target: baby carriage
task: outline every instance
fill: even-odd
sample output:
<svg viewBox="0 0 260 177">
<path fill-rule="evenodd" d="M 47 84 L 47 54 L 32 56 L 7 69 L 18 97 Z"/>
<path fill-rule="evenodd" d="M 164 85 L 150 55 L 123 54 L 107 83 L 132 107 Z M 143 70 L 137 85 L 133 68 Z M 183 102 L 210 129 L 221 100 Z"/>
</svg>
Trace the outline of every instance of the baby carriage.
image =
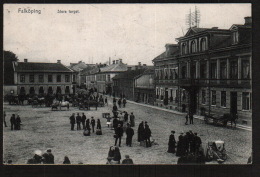
<svg viewBox="0 0 260 177">
<path fill-rule="evenodd" d="M 206 154 L 206 159 L 207 161 L 216 160 L 219 162 L 217 163 L 223 163 L 227 158 L 226 150 L 225 149 L 225 145 L 224 141 L 220 141 L 220 140 L 218 141 L 208 142 L 207 146 L 206 147 L 206 151 L 205 156 Z"/>
</svg>

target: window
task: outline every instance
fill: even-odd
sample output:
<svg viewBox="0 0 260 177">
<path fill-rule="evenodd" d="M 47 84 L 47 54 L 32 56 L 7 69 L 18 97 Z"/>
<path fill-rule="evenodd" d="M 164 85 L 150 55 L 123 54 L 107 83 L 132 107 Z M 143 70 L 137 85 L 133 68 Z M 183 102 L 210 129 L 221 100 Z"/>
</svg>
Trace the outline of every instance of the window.
<svg viewBox="0 0 260 177">
<path fill-rule="evenodd" d="M 186 100 L 186 94 L 185 90 L 183 90 L 182 99 L 185 103 Z"/>
<path fill-rule="evenodd" d="M 221 105 L 222 107 L 226 107 L 226 91 L 221 91 Z"/>
<path fill-rule="evenodd" d="M 202 38 L 200 42 L 200 47 L 201 51 L 205 51 L 206 49 L 206 39 L 204 38 Z"/>
<path fill-rule="evenodd" d="M 236 31 L 232 33 L 232 36 L 233 44 L 237 44 L 238 42 L 238 31 Z"/>
<path fill-rule="evenodd" d="M 183 80 L 184 79 L 186 78 L 187 69 L 186 71 L 186 66 L 182 66 L 181 72 Z"/>
<path fill-rule="evenodd" d="M 245 110 L 249 110 L 251 105 L 250 104 L 250 93 L 248 92 L 243 92 L 242 95 L 242 109 Z"/>
<path fill-rule="evenodd" d="M 187 47 L 185 43 L 183 43 L 182 46 L 182 55 L 187 54 Z"/>
<path fill-rule="evenodd" d="M 62 87 L 58 86 L 57 87 L 56 93 L 61 93 L 61 88 Z"/>
<path fill-rule="evenodd" d="M 65 75 L 65 82 L 70 82 L 70 76 L 69 75 Z"/>
<path fill-rule="evenodd" d="M 230 64 L 230 79 L 237 79 L 238 77 L 238 66 L 237 61 L 231 61 Z"/>
<path fill-rule="evenodd" d="M 191 65 L 191 76 L 192 78 L 196 78 L 196 65 L 197 64 L 193 63 Z"/>
<path fill-rule="evenodd" d="M 211 104 L 212 105 L 216 105 L 216 91 L 211 91 L 211 101 L 212 99 Z"/>
<path fill-rule="evenodd" d="M 111 81 L 111 78 L 109 73 L 107 76 L 108 77 L 108 81 Z"/>
<path fill-rule="evenodd" d="M 227 66 L 226 62 L 221 62 L 220 65 L 220 79 L 227 79 Z"/>
<path fill-rule="evenodd" d="M 77 81 L 76 80 L 76 75 L 73 75 L 73 82 Z"/>
<path fill-rule="evenodd" d="M 206 63 L 201 63 L 200 66 L 200 77 L 201 79 L 205 79 L 206 77 Z"/>
<path fill-rule="evenodd" d="M 195 41 L 192 41 L 191 44 L 191 53 L 195 53 L 196 51 L 196 45 Z"/>
<path fill-rule="evenodd" d="M 61 82 L 61 75 L 57 75 L 57 82 Z"/>
<path fill-rule="evenodd" d="M 213 63 L 211 63 L 211 78 L 213 79 L 217 79 L 217 63 L 215 62 Z"/>
<path fill-rule="evenodd" d="M 201 103 L 203 104 L 206 104 L 206 91 L 204 90 L 201 91 L 202 97 Z"/>
<path fill-rule="evenodd" d="M 69 86 L 66 86 L 65 90 L 65 94 L 70 94 L 70 90 Z"/>
<path fill-rule="evenodd" d="M 168 79 L 168 69 L 166 68 L 164 68 L 164 75 L 165 79 Z"/>
<path fill-rule="evenodd" d="M 23 74 L 21 75 L 20 76 L 20 82 L 23 83 L 25 82 L 25 75 Z"/>
<path fill-rule="evenodd" d="M 39 75 L 39 82 L 43 83 L 44 81 L 44 75 Z"/>
<path fill-rule="evenodd" d="M 34 75 L 29 75 L 29 82 L 33 83 L 34 81 Z"/>
<path fill-rule="evenodd" d="M 43 87 L 40 87 L 39 92 L 39 94 L 44 94 L 44 90 Z"/>
<path fill-rule="evenodd" d="M 52 75 L 48 75 L 48 82 L 53 82 L 53 79 Z"/>
<path fill-rule="evenodd" d="M 48 93 L 52 94 L 53 92 L 52 87 L 49 87 L 48 89 Z"/>
<path fill-rule="evenodd" d="M 250 77 L 250 69 L 249 60 L 242 60 L 242 70 L 241 68 L 242 74 L 242 79 L 249 79 Z"/>
<path fill-rule="evenodd" d="M 34 87 L 30 87 L 29 93 L 32 94 L 36 93 L 35 92 Z"/>
</svg>

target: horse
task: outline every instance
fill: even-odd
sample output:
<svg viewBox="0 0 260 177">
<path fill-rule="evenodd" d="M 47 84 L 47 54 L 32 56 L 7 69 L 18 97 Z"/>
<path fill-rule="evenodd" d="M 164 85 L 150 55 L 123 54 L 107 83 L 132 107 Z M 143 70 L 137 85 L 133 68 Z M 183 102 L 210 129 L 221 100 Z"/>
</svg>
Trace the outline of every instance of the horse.
<svg viewBox="0 0 260 177">
<path fill-rule="evenodd" d="M 231 124 L 231 129 L 233 126 L 233 122 L 235 126 L 233 127 L 236 128 L 236 122 L 238 118 L 237 114 L 233 114 L 227 113 L 228 114 L 224 114 L 222 117 L 222 118 L 224 121 L 223 122 L 224 126 L 227 126 L 227 124 L 230 120 Z"/>
<path fill-rule="evenodd" d="M 52 110 L 55 108 L 57 111 L 59 106 L 60 110 L 61 110 L 61 107 L 67 107 L 67 110 L 69 110 L 69 102 L 67 101 L 60 101 L 62 102 L 58 101 L 54 101 L 52 105 L 51 106 Z"/>
</svg>

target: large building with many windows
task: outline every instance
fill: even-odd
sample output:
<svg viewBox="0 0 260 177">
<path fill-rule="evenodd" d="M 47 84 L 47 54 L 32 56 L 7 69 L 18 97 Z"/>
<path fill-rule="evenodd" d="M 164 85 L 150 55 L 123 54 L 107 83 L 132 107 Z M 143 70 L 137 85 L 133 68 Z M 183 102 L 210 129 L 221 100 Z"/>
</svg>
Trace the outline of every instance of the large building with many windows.
<svg viewBox="0 0 260 177">
<path fill-rule="evenodd" d="M 157 97 L 165 103 L 160 106 L 166 106 L 168 100 L 164 98 L 169 98 L 169 87 L 176 87 L 177 90 L 175 99 L 176 105 L 176 109 L 186 112 L 191 112 L 195 114 L 204 114 L 223 115 L 223 113 L 229 113 L 232 115 L 238 115 L 239 121 L 250 122 L 252 114 L 251 99 L 251 79 L 252 43 L 251 32 L 252 24 L 251 17 L 245 17 L 245 24 L 233 24 L 230 29 L 218 29 L 217 27 L 209 28 L 198 28 L 194 27 L 190 28 L 186 34 L 178 39 L 179 54 L 168 61 L 167 57 L 157 58 L 154 59 L 156 78 L 156 89 Z M 170 63 L 177 63 L 177 79 L 173 79 L 169 78 L 169 68 L 173 68 Z M 169 86 L 162 88 L 162 83 Z M 163 63 L 161 68 L 159 63 Z"/>
<path fill-rule="evenodd" d="M 56 93 L 67 94 L 72 94 L 73 90 L 72 83 L 75 82 L 75 76 L 73 77 L 74 72 L 70 69 L 62 64 L 59 59 L 56 63 L 42 63 L 30 62 L 26 59 L 24 59 L 24 62 L 13 62 L 14 72 L 14 81 L 17 88 L 17 93 L 32 94 Z"/>
</svg>

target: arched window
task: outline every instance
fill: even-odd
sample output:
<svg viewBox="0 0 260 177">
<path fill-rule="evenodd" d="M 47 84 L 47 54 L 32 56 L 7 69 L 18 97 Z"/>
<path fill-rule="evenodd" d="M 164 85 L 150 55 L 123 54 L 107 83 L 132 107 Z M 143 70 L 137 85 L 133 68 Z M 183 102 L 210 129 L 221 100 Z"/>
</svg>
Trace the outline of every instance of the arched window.
<svg viewBox="0 0 260 177">
<path fill-rule="evenodd" d="M 186 54 L 186 44 L 184 42 L 182 45 L 182 55 Z"/>
<path fill-rule="evenodd" d="M 200 42 L 200 49 L 201 51 L 205 51 L 206 49 L 206 39 L 204 38 L 202 38 Z"/>
<path fill-rule="evenodd" d="M 191 44 L 191 53 L 195 53 L 196 51 L 196 45 L 195 41 L 192 41 Z"/>
</svg>

